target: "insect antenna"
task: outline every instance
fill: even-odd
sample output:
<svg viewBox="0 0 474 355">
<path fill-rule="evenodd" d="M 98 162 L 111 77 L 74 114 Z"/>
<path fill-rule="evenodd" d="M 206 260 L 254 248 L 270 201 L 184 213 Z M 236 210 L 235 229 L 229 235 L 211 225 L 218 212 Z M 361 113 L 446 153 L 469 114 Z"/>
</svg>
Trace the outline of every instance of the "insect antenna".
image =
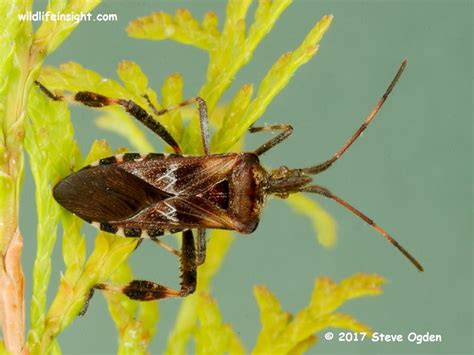
<svg viewBox="0 0 474 355">
<path fill-rule="evenodd" d="M 300 169 L 304 172 L 308 174 L 317 174 L 328 169 L 335 161 L 337 161 L 352 144 L 358 138 L 371 122 L 377 114 L 381 108 L 391 92 L 395 86 L 403 72 L 407 64 L 407 59 L 404 59 L 401 64 L 396 74 L 389 85 L 385 92 L 362 124 L 359 128 L 345 143 L 331 158 L 327 160 L 320 164 L 308 168 Z"/>
<path fill-rule="evenodd" d="M 300 191 L 306 192 L 310 192 L 319 194 L 329 198 L 335 201 L 342 206 L 363 220 L 372 227 L 389 242 L 399 250 L 420 272 L 424 271 L 423 267 L 417 259 L 413 256 L 400 244 L 392 237 L 382 228 L 366 215 L 344 200 L 335 195 L 327 189 L 323 187 L 316 185 L 311 186 L 307 186 L 303 187 Z"/>
</svg>

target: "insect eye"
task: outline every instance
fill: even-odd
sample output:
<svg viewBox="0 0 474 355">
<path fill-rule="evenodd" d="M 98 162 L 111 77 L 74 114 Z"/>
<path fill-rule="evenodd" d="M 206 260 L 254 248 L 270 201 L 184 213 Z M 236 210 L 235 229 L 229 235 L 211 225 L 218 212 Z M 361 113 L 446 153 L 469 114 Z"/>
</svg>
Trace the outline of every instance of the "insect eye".
<svg viewBox="0 0 474 355">
<path fill-rule="evenodd" d="M 290 171 L 290 169 L 289 168 L 285 166 L 281 166 L 281 167 L 273 171 L 272 170 L 271 177 L 273 179 L 285 179 L 288 175 Z"/>
</svg>

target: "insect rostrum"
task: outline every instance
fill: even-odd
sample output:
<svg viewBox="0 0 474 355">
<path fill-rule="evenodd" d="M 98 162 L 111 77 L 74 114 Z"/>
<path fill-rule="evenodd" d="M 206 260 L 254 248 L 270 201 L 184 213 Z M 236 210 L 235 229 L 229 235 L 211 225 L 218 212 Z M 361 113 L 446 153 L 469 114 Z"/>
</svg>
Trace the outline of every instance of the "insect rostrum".
<svg viewBox="0 0 474 355">
<path fill-rule="evenodd" d="M 177 290 L 148 281 L 134 280 L 123 288 L 107 284 L 95 285 L 97 289 L 122 292 L 132 299 L 145 300 L 186 296 L 196 289 L 196 267 L 204 262 L 206 253 L 205 230 L 210 228 L 234 230 L 240 233 L 252 233 L 256 228 L 267 196 L 274 195 L 284 198 L 293 193 L 308 192 L 319 194 L 332 199 L 368 223 L 410 260 L 419 271 L 423 271 L 421 264 L 384 230 L 364 214 L 322 186 L 312 184 L 312 175 L 320 173 L 332 166 L 369 125 L 389 95 L 402 73 L 407 63 L 405 59 L 382 97 L 360 127 L 332 157 L 322 163 L 307 168 L 291 169 L 284 166 L 272 171 L 266 171 L 260 163 L 259 156 L 285 139 L 292 133 L 291 125 L 277 125 L 262 127 L 250 127 L 249 132 L 272 131 L 281 132 L 253 152 L 218 154 L 210 154 L 207 110 L 205 101 L 198 96 L 163 110 L 157 110 L 146 97 L 151 111 L 156 117 L 191 103 L 198 103 L 201 128 L 201 133 L 205 156 L 184 156 L 176 141 L 159 122 L 143 108 L 131 100 L 116 99 L 85 91 L 69 96 L 55 95 L 37 81 L 38 86 L 50 99 L 74 101 L 93 107 L 118 105 L 154 132 L 173 148 L 175 154 L 150 153 L 146 154 L 128 153 L 105 158 L 66 177 L 55 186 L 53 192 L 54 198 L 65 208 L 102 230 L 122 236 L 142 239 L 149 238 L 180 257 L 182 273 L 181 289 Z M 180 251 L 173 249 L 158 238 L 163 234 L 182 232 L 182 245 Z M 197 229 L 196 239 L 191 229 Z"/>
</svg>

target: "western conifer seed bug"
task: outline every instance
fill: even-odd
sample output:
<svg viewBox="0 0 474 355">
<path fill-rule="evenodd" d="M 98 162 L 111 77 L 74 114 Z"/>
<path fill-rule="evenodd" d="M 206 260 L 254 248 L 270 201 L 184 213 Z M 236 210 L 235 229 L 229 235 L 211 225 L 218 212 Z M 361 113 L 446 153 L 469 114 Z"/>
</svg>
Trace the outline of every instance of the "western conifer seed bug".
<svg viewBox="0 0 474 355">
<path fill-rule="evenodd" d="M 145 94 L 151 112 L 157 116 L 193 103 L 198 105 L 202 140 L 205 156 L 183 156 L 180 146 L 164 127 L 143 108 L 131 100 L 111 98 L 91 92 L 81 91 L 69 96 L 55 95 L 40 83 L 35 83 L 50 99 L 58 101 L 73 101 L 92 107 L 118 105 L 164 140 L 174 150 L 174 154 L 148 153 L 127 153 L 104 158 L 64 178 L 53 189 L 54 198 L 62 206 L 103 231 L 131 238 L 150 239 L 180 258 L 182 272 L 180 289 L 176 290 L 150 281 L 134 280 L 124 286 L 98 284 L 94 288 L 103 290 L 121 292 L 133 299 L 144 301 L 172 297 L 183 297 L 193 293 L 196 287 L 197 266 L 204 262 L 206 254 L 205 229 L 227 229 L 246 234 L 255 231 L 267 196 L 272 194 L 285 199 L 290 194 L 301 192 L 317 193 L 333 200 L 366 222 L 403 254 L 419 271 L 423 271 L 421 264 L 403 247 L 375 222 L 350 204 L 322 186 L 312 184 L 312 176 L 326 170 L 336 162 L 369 125 L 384 103 L 405 69 L 407 62 L 405 58 L 383 95 L 358 129 L 331 158 L 319 164 L 305 168 L 291 169 L 284 166 L 272 171 L 265 170 L 260 163 L 259 156 L 284 140 L 292 133 L 291 125 L 275 125 L 263 127 L 250 127 L 249 132 L 280 131 L 278 135 L 272 138 L 252 152 L 217 154 L 210 154 L 208 120 L 206 102 L 198 96 L 173 106 L 158 111 Z M 176 250 L 159 239 L 163 234 L 182 232 L 181 250 Z M 193 236 L 192 228 L 197 230 L 197 238 Z"/>
</svg>

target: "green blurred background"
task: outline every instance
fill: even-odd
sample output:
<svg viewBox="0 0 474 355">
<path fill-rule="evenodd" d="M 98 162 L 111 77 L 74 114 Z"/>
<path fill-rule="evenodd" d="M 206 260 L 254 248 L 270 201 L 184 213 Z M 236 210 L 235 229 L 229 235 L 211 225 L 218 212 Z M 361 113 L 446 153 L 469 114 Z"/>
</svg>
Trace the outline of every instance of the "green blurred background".
<svg viewBox="0 0 474 355">
<path fill-rule="evenodd" d="M 257 49 L 253 59 L 238 75 L 226 98 L 230 97 L 243 83 L 258 83 L 269 68 L 282 53 L 296 48 L 309 30 L 325 14 L 334 14 L 334 22 L 323 40 L 318 54 L 298 71 L 290 83 L 274 100 L 259 123 L 290 123 L 296 129 L 292 137 L 263 157 L 265 166 L 303 167 L 325 160 L 352 134 L 383 92 L 403 58 L 409 58 L 407 70 L 384 108 L 365 134 L 334 167 L 316 180 L 357 206 L 390 232 L 423 263 L 427 272 L 419 273 L 393 248 L 364 223 L 331 201 L 312 195 L 337 220 L 339 241 L 334 249 L 328 250 L 317 244 L 309 220 L 292 212 L 286 204 L 276 199 L 270 200 L 257 231 L 235 241 L 214 283 L 213 295 L 218 301 L 225 322 L 231 323 L 250 351 L 260 326 L 252 288 L 258 284 L 265 284 L 277 295 L 286 311 L 295 312 L 306 305 L 316 277 L 326 275 L 338 281 L 356 272 L 378 273 L 388 279 L 384 294 L 378 297 L 355 300 L 345 305 L 342 311 L 371 326 L 375 331 L 406 336 L 410 332 L 440 334 L 443 342 L 418 345 L 405 341 L 401 343 L 342 342 L 320 340 L 310 353 L 366 353 L 370 354 L 407 353 L 472 353 L 472 12 L 472 1 L 347 1 L 297 1 L 285 11 L 270 34 Z M 128 59 L 140 64 L 157 91 L 166 76 L 174 72 L 183 73 L 186 97 L 194 96 L 204 81 L 208 55 L 201 50 L 169 41 L 152 42 L 128 38 L 124 30 L 130 20 L 160 10 L 173 13 L 180 7 L 187 7 L 199 19 L 209 10 L 215 11 L 223 23 L 225 1 L 105 1 L 94 13 L 116 13 L 120 21 L 104 23 L 84 22 L 48 60 L 47 64 L 56 65 L 69 61 L 76 61 L 106 77 L 117 79 L 115 69 L 119 60 Z M 115 353 L 116 333 L 102 296 L 93 298 L 86 317 L 77 319 L 59 338 L 64 353 Z M 168 285 L 178 285 L 178 267 L 176 259 L 150 243 L 145 243 L 130 259 L 138 278 L 157 280 Z M 31 272 L 35 251 L 35 217 L 32 177 L 27 175 L 23 194 L 22 225 L 25 242 L 24 260 L 28 298 L 31 294 Z M 78 138 L 84 153 L 94 139 L 106 137 L 114 148 L 127 143 L 113 135 L 95 128 L 91 123 L 97 112 L 73 107 L 73 118 Z M 173 324 L 180 300 L 168 300 L 160 303 L 161 318 L 151 352 L 160 354 Z M 56 250 L 50 297 L 55 292 L 62 264 L 59 245 Z M 266 139 L 263 134 L 248 139 L 247 146 L 250 150 Z M 44 2 L 37 2 L 34 9 L 43 9 Z M 253 19 L 254 4 L 249 12 L 248 20 Z M 91 246 L 94 232 L 88 228 Z"/>
</svg>

